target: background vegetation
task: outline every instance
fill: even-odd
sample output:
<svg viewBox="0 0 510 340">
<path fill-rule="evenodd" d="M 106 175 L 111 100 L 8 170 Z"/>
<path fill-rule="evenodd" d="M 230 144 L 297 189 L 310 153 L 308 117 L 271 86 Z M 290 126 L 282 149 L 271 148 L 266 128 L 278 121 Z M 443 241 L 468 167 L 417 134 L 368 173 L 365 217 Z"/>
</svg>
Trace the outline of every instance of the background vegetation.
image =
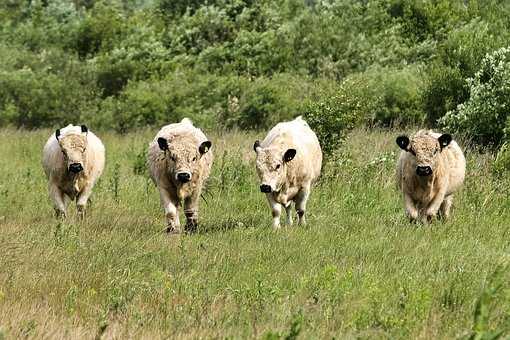
<svg viewBox="0 0 510 340">
<path fill-rule="evenodd" d="M 465 134 L 481 144 L 499 147 L 509 136 L 508 108 L 509 62 L 500 48 L 507 47 L 510 36 L 510 2 L 501 0 L 432 0 L 342 0 L 192 0 L 4 0 L 0 5 L 0 125 L 31 128 L 60 125 L 64 122 L 85 122 L 97 129 L 125 132 L 147 126 L 158 126 L 188 116 L 205 128 L 266 128 L 281 120 L 304 114 L 312 120 L 316 129 L 337 130 L 333 135 L 321 134 L 324 144 L 337 142 L 348 128 L 361 125 L 374 126 L 405 126 L 409 124 L 448 128 Z M 472 120 L 481 114 L 487 116 L 481 125 Z"/>
<path fill-rule="evenodd" d="M 257 185 L 252 144 L 262 134 L 244 133 L 211 134 L 216 160 L 200 212 L 202 221 L 199 234 L 170 238 L 164 231 L 164 218 L 157 191 L 147 177 L 134 174 L 139 154 L 153 134 L 152 130 L 123 135 L 100 133 L 108 151 L 108 166 L 94 192 L 91 210 L 85 222 L 77 221 L 74 207 L 70 206 L 70 218 L 64 222 L 56 221 L 47 194 L 46 181 L 40 166 L 41 146 L 52 132 L 48 130 L 22 133 L 12 130 L 0 130 L 0 171 L 7 180 L 0 182 L 0 335 L 5 338 L 148 338 L 217 338 L 308 339 L 312 338 L 453 339 L 495 339 L 494 334 L 501 334 L 503 339 L 510 334 L 510 287 L 509 252 L 510 178 L 492 175 L 492 157 L 467 150 L 469 175 L 463 189 L 456 197 L 452 220 L 423 227 L 409 224 L 392 180 L 398 148 L 394 143 L 395 132 L 356 130 L 348 135 L 342 149 L 342 162 L 325 168 L 320 182 L 312 193 L 307 228 L 284 228 L 278 232 L 272 232 L 270 210 Z"/>
</svg>

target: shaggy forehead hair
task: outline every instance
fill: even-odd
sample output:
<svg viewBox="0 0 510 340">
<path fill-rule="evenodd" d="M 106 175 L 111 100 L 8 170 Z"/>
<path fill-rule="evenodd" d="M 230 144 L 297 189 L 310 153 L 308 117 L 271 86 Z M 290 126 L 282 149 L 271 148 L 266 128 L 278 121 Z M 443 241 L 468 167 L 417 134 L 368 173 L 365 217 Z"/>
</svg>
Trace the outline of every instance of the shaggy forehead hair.
<svg viewBox="0 0 510 340">
<path fill-rule="evenodd" d="M 283 157 L 277 150 L 273 149 L 262 149 L 258 152 L 256 160 L 257 166 L 261 167 L 264 166 L 269 167 L 274 165 L 278 162 L 278 157 Z"/>
<path fill-rule="evenodd" d="M 432 164 L 435 158 L 436 153 L 439 149 L 439 141 L 433 136 L 426 131 L 419 131 L 412 139 L 411 144 L 411 148 L 414 152 L 416 156 L 417 160 L 420 164 Z"/>
<path fill-rule="evenodd" d="M 414 150 L 415 152 L 419 152 L 420 151 L 426 153 L 430 152 L 431 153 L 437 149 L 438 147 L 439 149 L 439 144 L 438 140 L 427 132 L 419 132 L 413 137 L 411 142 Z"/>
<path fill-rule="evenodd" d="M 168 146 L 171 151 L 177 155 L 181 157 L 192 156 L 199 154 L 198 146 L 199 148 L 199 142 L 193 135 L 189 134 L 177 136 L 173 138 L 170 138 Z"/>
<path fill-rule="evenodd" d="M 85 149 L 86 141 L 86 137 L 82 135 L 74 134 L 70 134 L 60 137 L 59 142 L 60 144 L 63 148 L 72 150 L 77 149 Z"/>
</svg>

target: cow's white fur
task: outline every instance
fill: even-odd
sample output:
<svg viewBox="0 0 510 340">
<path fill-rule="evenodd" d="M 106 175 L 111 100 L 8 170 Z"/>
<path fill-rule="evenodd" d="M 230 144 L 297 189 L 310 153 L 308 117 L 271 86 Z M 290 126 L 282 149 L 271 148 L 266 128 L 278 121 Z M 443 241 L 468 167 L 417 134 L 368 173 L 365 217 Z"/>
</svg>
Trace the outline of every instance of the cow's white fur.
<svg viewBox="0 0 510 340">
<path fill-rule="evenodd" d="M 178 209 L 182 200 L 184 204 L 184 210 L 187 220 L 186 228 L 190 231 L 194 230 L 198 222 L 198 204 L 203 185 L 209 176 L 213 160 L 212 150 L 208 150 L 202 155 L 199 151 L 200 144 L 209 141 L 200 129 L 195 127 L 189 119 L 184 118 L 181 122 L 167 125 L 162 128 L 149 145 L 148 152 L 148 165 L 151 176 L 159 191 L 161 203 L 165 211 L 167 222 L 167 231 L 175 233 L 180 233 L 180 225 Z M 186 183 L 180 183 L 177 179 L 177 172 L 185 172 L 191 175 L 191 180 Z M 169 150 L 163 152 L 158 143 L 160 136 L 168 141 Z"/>
<path fill-rule="evenodd" d="M 271 129 L 263 141 L 254 148 L 257 154 L 256 164 L 257 172 L 262 184 L 271 186 L 271 193 L 265 193 L 272 211 L 274 228 L 280 228 L 280 218 L 282 207 L 287 211 L 287 224 L 292 224 L 291 209 L 291 203 L 295 202 L 295 208 L 298 215 L 298 223 L 305 224 L 305 214 L 307 201 L 309 197 L 312 185 L 320 175 L 322 163 L 322 151 L 316 135 L 302 118 L 298 117 L 292 121 L 279 123 Z M 296 153 L 293 159 L 287 162 L 283 161 L 284 153 L 290 149 L 295 149 Z"/>
<path fill-rule="evenodd" d="M 60 135 L 57 140 L 55 133 L 50 136 L 45 145 L 43 151 L 42 165 L 48 181 L 49 194 L 57 214 L 64 217 L 67 216 L 67 206 L 70 200 L 76 200 L 79 215 L 83 217 L 87 203 L 96 182 L 102 174 L 105 164 L 105 148 L 101 141 L 95 134 L 90 131 L 83 133 L 80 126 L 69 125 L 64 128 L 60 129 Z M 62 142 L 74 140 L 84 145 L 85 149 L 83 153 L 79 150 L 71 150 L 73 143 L 64 143 L 69 152 L 73 161 L 81 163 L 84 170 L 77 174 L 72 173 L 67 169 L 71 159 L 64 157 Z"/>
<path fill-rule="evenodd" d="M 462 185 L 465 177 L 466 163 L 464 155 L 458 144 L 453 140 L 446 147 L 441 150 L 437 139 L 442 135 L 433 131 L 419 130 L 410 140 L 409 150 L 402 150 L 397 163 L 397 184 L 403 195 L 406 212 L 411 220 L 416 220 L 421 215 L 424 222 L 429 221 L 439 213 L 445 218 L 449 217 L 454 194 Z M 432 167 L 432 175 L 424 177 L 416 175 L 416 169 L 417 165 L 426 165 Z M 438 150 L 434 155 L 434 150 Z"/>
</svg>

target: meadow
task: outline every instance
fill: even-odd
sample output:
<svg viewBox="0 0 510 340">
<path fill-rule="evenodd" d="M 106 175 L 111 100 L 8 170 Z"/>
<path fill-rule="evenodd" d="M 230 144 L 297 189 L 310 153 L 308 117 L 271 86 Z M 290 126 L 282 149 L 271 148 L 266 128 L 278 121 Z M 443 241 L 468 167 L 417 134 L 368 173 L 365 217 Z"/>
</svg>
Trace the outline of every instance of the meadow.
<svg viewBox="0 0 510 340">
<path fill-rule="evenodd" d="M 0 339 L 35 338 L 119 338 L 218 338 L 313 339 L 317 338 L 446 339 L 454 338 L 493 339 L 510 336 L 510 178 L 492 175 L 493 154 L 467 149 L 468 174 L 464 189 L 456 196 L 452 219 L 430 225 L 410 224 L 405 217 L 394 179 L 394 166 L 399 150 L 393 140 L 400 131 L 355 129 L 326 166 L 309 202 L 308 224 L 304 227 L 285 227 L 278 231 L 271 230 L 271 215 L 265 199 L 259 190 L 254 167 L 253 140 L 264 135 L 256 132 L 207 132 L 214 145 L 215 163 L 199 213 L 201 224 L 198 234 L 170 236 L 164 232 L 164 218 L 155 187 L 144 173 L 143 154 L 155 131 L 147 130 L 126 134 L 98 133 L 107 147 L 107 167 L 94 192 L 88 216 L 84 221 L 78 220 L 73 206 L 69 218 L 63 222 L 56 220 L 47 195 L 46 183 L 41 166 L 41 150 L 51 130 L 30 131 L 1 129 L 0 137 Z"/>
</svg>

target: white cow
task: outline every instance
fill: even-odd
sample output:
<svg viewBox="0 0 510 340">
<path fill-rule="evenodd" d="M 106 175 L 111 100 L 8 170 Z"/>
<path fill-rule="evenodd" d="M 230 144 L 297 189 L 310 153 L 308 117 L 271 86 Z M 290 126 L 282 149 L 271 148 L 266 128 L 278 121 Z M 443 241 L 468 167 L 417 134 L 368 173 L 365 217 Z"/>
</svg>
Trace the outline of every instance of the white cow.
<svg viewBox="0 0 510 340">
<path fill-rule="evenodd" d="M 58 130 L 50 136 L 44 147 L 42 163 L 48 182 L 49 194 L 58 217 L 67 217 L 67 206 L 69 201 L 76 200 L 77 209 L 80 217 L 84 217 L 87 203 L 96 182 L 102 174 L 105 164 L 105 149 L 100 139 L 84 125 L 78 126 L 69 125 L 66 127 Z"/>
<path fill-rule="evenodd" d="M 213 155 L 211 149 L 212 144 L 201 130 L 195 127 L 189 119 L 185 118 L 179 123 L 170 124 L 162 128 L 150 144 L 148 150 L 148 165 L 151 176 L 159 191 L 161 203 L 165 211 L 167 222 L 167 233 L 180 233 L 180 226 L 178 209 L 182 200 L 184 203 L 184 210 L 187 220 L 185 230 L 191 232 L 196 230 L 198 222 L 198 203 L 203 185 L 209 176 L 213 160 Z"/>
<path fill-rule="evenodd" d="M 462 150 L 449 134 L 441 134 L 425 130 L 419 130 L 411 139 L 405 135 L 397 137 L 396 142 L 402 150 L 397 165 L 397 185 L 402 191 L 407 214 L 412 221 L 416 220 L 421 215 L 424 222 L 431 221 L 439 212 L 444 219 L 449 216 L 454 194 L 462 185 L 465 177 L 466 163 Z"/>
<path fill-rule="evenodd" d="M 272 210 L 273 228 L 279 228 L 282 206 L 286 208 L 287 218 L 287 224 L 292 224 L 291 209 L 291 203 L 294 202 L 299 224 L 305 224 L 305 214 L 307 201 L 309 197 L 312 185 L 320 175 L 322 162 L 322 151 L 316 135 L 302 118 L 298 117 L 292 121 L 280 123 L 273 127 L 261 143 L 257 140 L 254 144 L 254 149 L 257 155 L 256 160 L 256 168 L 261 182 L 260 189 L 266 196 Z"/>
</svg>

